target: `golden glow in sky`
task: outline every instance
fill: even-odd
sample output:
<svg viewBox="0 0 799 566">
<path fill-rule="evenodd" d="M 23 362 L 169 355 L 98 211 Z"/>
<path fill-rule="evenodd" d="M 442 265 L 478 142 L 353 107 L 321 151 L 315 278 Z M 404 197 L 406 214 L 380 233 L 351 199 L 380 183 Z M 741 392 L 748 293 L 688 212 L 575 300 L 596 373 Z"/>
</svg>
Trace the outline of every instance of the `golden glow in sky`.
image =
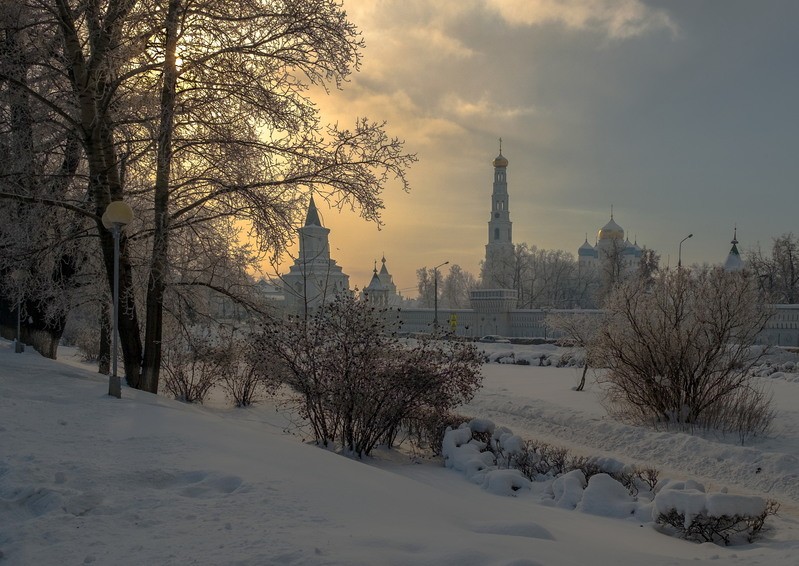
<svg viewBox="0 0 799 566">
<path fill-rule="evenodd" d="M 723 262 L 736 222 L 742 249 L 770 245 L 770 238 L 796 229 L 798 166 L 795 154 L 799 117 L 799 76 L 794 68 L 799 39 L 793 28 L 799 19 L 799 3 L 723 1 L 652 3 L 635 0 L 382 0 L 344 0 L 344 7 L 367 41 L 362 68 L 340 92 L 312 93 L 326 121 L 352 124 L 359 115 L 388 122 L 388 134 L 405 139 L 407 151 L 417 153 L 419 161 L 410 171 L 411 194 L 391 186 L 384 194 L 383 229 L 366 222 L 348 210 L 340 213 L 317 201 L 330 233 L 331 254 L 350 277 L 351 287 L 368 285 L 374 261 L 385 255 L 397 287 L 414 296 L 415 269 L 448 261 L 477 275 L 487 237 L 494 158 L 503 137 L 503 154 L 509 159 L 508 184 L 515 242 L 573 252 L 608 220 L 611 206 L 627 235 L 661 254 L 663 264 L 675 262 L 679 240 L 688 232 L 695 235 L 682 249 L 683 263 Z"/>
</svg>

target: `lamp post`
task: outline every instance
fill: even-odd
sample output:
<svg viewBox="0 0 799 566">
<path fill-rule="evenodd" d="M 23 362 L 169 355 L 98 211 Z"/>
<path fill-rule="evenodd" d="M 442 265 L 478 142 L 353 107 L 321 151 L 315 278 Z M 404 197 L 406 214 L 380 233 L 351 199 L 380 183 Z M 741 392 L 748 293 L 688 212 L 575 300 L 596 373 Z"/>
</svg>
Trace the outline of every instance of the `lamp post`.
<svg viewBox="0 0 799 566">
<path fill-rule="evenodd" d="M 434 320 L 433 322 L 434 326 L 434 330 L 438 330 L 438 294 L 437 290 L 438 286 L 438 269 L 443 266 L 448 264 L 450 261 L 446 261 L 441 264 L 435 267 L 434 268 Z"/>
<path fill-rule="evenodd" d="M 681 249 L 683 242 L 690 238 L 692 238 L 693 234 L 691 233 L 680 241 L 679 245 L 678 256 L 678 269 L 681 268 Z"/>
<path fill-rule="evenodd" d="M 102 217 L 102 221 L 105 228 L 111 230 L 114 240 L 114 263 L 113 288 L 112 355 L 111 354 L 112 368 L 109 378 L 109 395 L 121 399 L 121 385 L 117 370 L 118 326 L 119 294 L 119 271 L 120 237 L 122 228 L 133 220 L 133 212 L 129 205 L 122 201 L 113 201 L 107 207 Z"/>
</svg>

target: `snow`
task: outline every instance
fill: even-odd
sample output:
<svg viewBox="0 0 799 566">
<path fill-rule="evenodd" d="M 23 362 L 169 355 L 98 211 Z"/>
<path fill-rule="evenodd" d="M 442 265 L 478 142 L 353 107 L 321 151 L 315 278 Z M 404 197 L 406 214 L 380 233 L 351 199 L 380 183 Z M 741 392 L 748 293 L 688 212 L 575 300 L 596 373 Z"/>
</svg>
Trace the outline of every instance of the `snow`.
<svg viewBox="0 0 799 566">
<path fill-rule="evenodd" d="M 564 474 L 553 480 L 552 485 L 552 495 L 555 506 L 567 509 L 575 509 L 581 501 L 583 497 L 583 492 L 587 485 L 586 479 L 582 471 L 578 470 L 573 470 Z"/>
<path fill-rule="evenodd" d="M 488 471 L 482 484 L 483 488 L 496 495 L 514 496 L 521 490 L 527 491 L 531 489 L 532 483 L 517 470 L 513 469 L 496 469 Z"/>
<path fill-rule="evenodd" d="M 540 439 L 624 464 L 641 463 L 661 468 L 661 478 L 674 494 L 695 489 L 698 481 L 708 486 L 703 505 L 717 509 L 754 509 L 755 498 L 775 497 L 784 505 L 764 538 L 755 544 L 732 547 L 690 543 L 662 534 L 644 517 L 608 518 L 608 514 L 624 509 L 632 499 L 595 474 L 586 484 L 562 476 L 559 490 L 587 512 L 555 507 L 553 483 L 521 483 L 514 471 L 484 468 L 480 484 L 441 463 L 382 452 L 361 462 L 309 444 L 283 413 L 270 404 L 245 410 L 217 406 L 193 406 L 126 388 L 119 400 L 107 396 L 107 378 L 75 362 L 47 360 L 30 351 L 15 355 L 10 342 L 0 341 L 0 562 L 4 565 L 52 564 L 431 565 L 633 565 L 744 564 L 795 565 L 799 549 L 797 480 L 799 447 L 799 383 L 765 378 L 775 390 L 779 432 L 744 448 L 726 440 L 628 428 L 605 417 L 592 382 L 582 394 L 570 390 L 578 370 L 566 368 L 487 364 L 485 388 L 463 413 L 497 424 L 493 433 Z M 449 448 L 483 459 L 467 425 Z M 634 503 L 639 510 L 654 504 L 640 497 Z"/>
<path fill-rule="evenodd" d="M 706 500 L 706 507 L 708 516 L 715 517 L 741 515 L 758 516 L 763 512 L 766 506 L 766 502 L 763 498 L 755 496 L 746 496 L 720 493 L 722 494 L 715 494 L 707 495 Z"/>
<path fill-rule="evenodd" d="M 637 508 L 636 502 L 624 486 L 607 474 L 602 473 L 591 476 L 581 500 L 575 508 L 579 511 L 607 517 L 628 518 L 634 514 Z"/>
</svg>

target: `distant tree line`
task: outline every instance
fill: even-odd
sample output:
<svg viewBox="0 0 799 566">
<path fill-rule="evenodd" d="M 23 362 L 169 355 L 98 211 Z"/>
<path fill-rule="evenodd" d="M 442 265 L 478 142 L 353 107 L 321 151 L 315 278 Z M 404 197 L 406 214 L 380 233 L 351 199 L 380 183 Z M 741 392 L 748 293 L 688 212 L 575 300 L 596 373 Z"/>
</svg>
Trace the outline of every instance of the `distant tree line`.
<svg viewBox="0 0 799 566">
<path fill-rule="evenodd" d="M 469 292 L 480 287 L 483 280 L 491 279 L 499 282 L 501 287 L 518 290 L 517 308 L 524 309 L 551 308 L 564 309 L 577 308 L 590 309 L 601 308 L 610 294 L 619 284 L 636 279 L 651 280 L 660 270 L 660 256 L 653 250 L 644 248 L 633 269 L 624 266 L 621 241 L 615 242 L 620 245 L 612 246 L 606 257 L 592 265 L 582 267 L 572 253 L 561 250 L 547 250 L 523 243 L 515 245 L 513 255 L 506 260 L 506 265 L 492 265 L 497 272 L 490 279 L 485 271 L 491 268 L 482 262 L 479 279 L 455 264 L 446 272 L 439 272 L 439 306 L 445 308 L 469 308 Z M 759 247 L 744 251 L 745 269 L 757 280 L 759 289 L 768 302 L 775 304 L 795 304 L 799 302 L 799 238 L 791 232 L 773 239 L 770 254 Z M 417 269 L 418 306 L 432 309 L 434 301 L 434 276 L 432 268 Z"/>
</svg>

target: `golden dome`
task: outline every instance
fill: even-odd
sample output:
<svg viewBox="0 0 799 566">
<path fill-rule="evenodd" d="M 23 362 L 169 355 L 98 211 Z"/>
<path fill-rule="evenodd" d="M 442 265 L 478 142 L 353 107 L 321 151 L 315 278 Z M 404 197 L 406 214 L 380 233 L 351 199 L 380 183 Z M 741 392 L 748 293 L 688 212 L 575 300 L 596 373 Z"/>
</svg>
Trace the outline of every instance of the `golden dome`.
<svg viewBox="0 0 799 566">
<path fill-rule="evenodd" d="M 507 167 L 509 162 L 508 161 L 501 153 L 493 160 L 493 166 L 496 167 Z"/>
<path fill-rule="evenodd" d="M 598 231 L 598 240 L 617 239 L 624 240 L 624 231 L 611 217 L 610 221 L 603 227 Z"/>
</svg>

